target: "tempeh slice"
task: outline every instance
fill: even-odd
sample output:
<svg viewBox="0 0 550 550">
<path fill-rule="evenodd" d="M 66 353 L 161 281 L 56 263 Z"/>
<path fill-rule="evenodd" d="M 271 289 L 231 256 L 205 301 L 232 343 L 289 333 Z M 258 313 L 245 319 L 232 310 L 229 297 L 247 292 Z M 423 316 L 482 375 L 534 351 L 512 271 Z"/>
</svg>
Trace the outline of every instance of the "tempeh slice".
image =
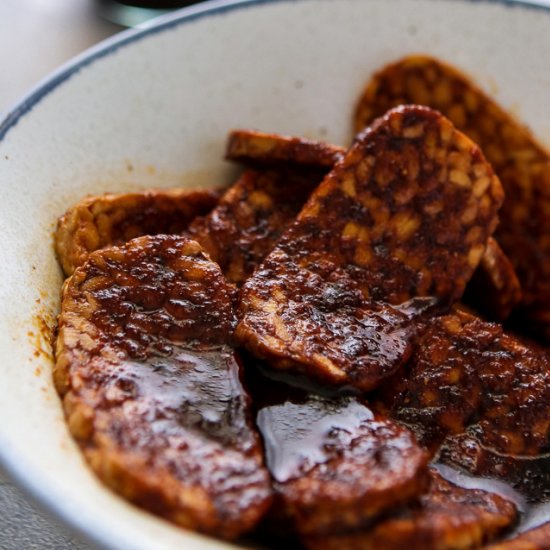
<svg viewBox="0 0 550 550">
<path fill-rule="evenodd" d="M 441 443 L 467 432 L 466 439 L 471 442 L 462 445 L 463 453 L 453 453 L 453 462 L 472 472 L 495 475 L 499 468 L 493 472 L 480 471 L 474 456 L 475 441 L 482 456 L 490 451 L 502 455 L 518 455 L 534 457 L 550 450 L 550 362 L 546 353 L 538 348 L 532 347 L 505 333 L 500 325 L 485 322 L 464 312 L 458 312 L 432 320 L 419 341 L 416 350 L 403 378 L 392 382 L 393 398 L 388 399 L 390 416 L 411 427 L 425 446 L 436 451 Z"/>
<path fill-rule="evenodd" d="M 262 173 L 247 171 L 227 194 L 215 211 L 196 220 L 191 226 L 193 235 L 222 267 L 229 280 L 240 285 L 248 278 L 260 262 L 273 248 L 280 236 L 297 214 L 313 189 L 314 172 L 309 179 L 294 172 L 281 173 L 273 172 Z M 229 135 L 227 153 L 227 158 L 251 163 L 272 165 L 281 167 L 285 161 L 291 161 L 299 166 L 308 165 L 319 170 L 317 177 L 320 178 L 321 170 L 333 168 L 346 152 L 344 148 L 319 142 L 313 142 L 300 138 L 261 133 L 251 130 L 234 130 Z M 491 319 L 504 321 L 521 299 L 521 288 L 512 265 L 495 240 L 490 238 L 478 268 L 468 286 L 469 293 L 477 308 Z M 260 187 L 268 197 L 256 198 L 254 191 Z"/>
<path fill-rule="evenodd" d="M 91 467 L 106 484 L 129 500 L 182 526 L 231 539 L 253 528 L 269 506 L 271 493 L 268 474 L 263 465 L 262 449 L 251 420 L 249 398 L 242 385 L 240 368 L 231 343 L 234 320 L 232 306 L 233 292 L 216 264 L 211 261 L 196 242 L 177 236 L 148 236 L 135 239 L 120 247 L 109 247 L 92 253 L 65 283 L 56 350 L 55 382 L 63 401 L 69 427 Z"/>
<path fill-rule="evenodd" d="M 496 539 L 515 523 L 517 516 L 516 508 L 512 503 L 495 494 L 477 489 L 464 489 L 447 481 L 432 468 L 430 490 L 419 498 L 418 503 L 410 505 L 376 524 L 372 528 L 358 531 L 319 537 L 310 537 L 305 539 L 306 547 L 312 550 L 403 550 L 466 550 L 472 548 L 479 548 L 482 544 Z"/>
<path fill-rule="evenodd" d="M 512 538 L 486 547 L 486 550 L 550 550 L 550 522 L 548 522 L 539 526 L 522 533 Z"/>
<path fill-rule="evenodd" d="M 195 237 L 222 266 L 229 266 L 224 270 L 231 281 L 242 284 L 272 248 L 286 227 L 297 214 L 312 189 L 308 184 L 305 193 L 299 190 L 300 180 L 285 186 L 282 181 L 274 181 L 275 186 L 264 184 L 265 190 L 272 200 L 273 207 L 282 212 L 278 218 L 273 215 L 267 217 L 270 229 L 279 227 L 279 231 L 270 230 L 269 234 L 274 236 L 265 243 L 252 241 L 242 243 L 243 247 L 235 250 L 233 244 L 250 235 L 264 239 L 264 233 L 257 230 L 251 233 L 249 227 L 252 222 L 244 223 L 257 208 L 243 200 L 243 190 L 239 193 L 232 192 L 228 194 L 229 199 L 225 201 L 209 216 L 204 216 L 191 225 L 196 231 Z M 261 133 L 251 130 L 234 130 L 229 135 L 227 153 L 227 158 L 251 163 L 281 166 L 285 160 L 300 165 L 307 165 L 319 169 L 332 169 L 347 151 L 341 147 L 320 142 L 313 142 L 300 138 Z M 521 286 L 511 263 L 495 240 L 490 237 L 478 268 L 467 287 L 467 295 L 476 308 L 490 319 L 502 321 L 508 318 L 512 310 L 521 301 Z M 243 250 L 252 250 L 250 268 L 238 276 L 234 276 L 231 262 L 245 263 Z M 283 176 L 263 174 L 264 179 L 282 180 Z M 242 178 L 249 181 L 255 176 L 249 172 Z M 258 244 L 263 254 L 254 254 Z M 248 185 L 240 180 L 235 187 Z M 260 227 L 259 221 L 255 221 L 254 226 Z M 234 213 L 229 214 L 230 205 Z M 256 182 L 261 177 L 257 173 Z"/>
<path fill-rule="evenodd" d="M 228 137 L 226 159 L 252 164 L 279 167 L 289 164 L 330 170 L 336 162 L 344 156 L 346 149 L 342 147 L 299 137 L 293 137 L 242 129 L 231 131 Z"/>
<path fill-rule="evenodd" d="M 355 119 L 355 126 L 358 132 L 388 109 L 400 104 L 422 104 L 438 110 L 446 116 L 462 131 L 480 146 L 501 181 L 506 197 L 500 214 L 501 222 L 495 234 L 497 240 L 514 265 L 523 289 L 522 303 L 529 316 L 541 324 L 550 326 L 550 154 L 532 135 L 526 127 L 518 122 L 455 68 L 428 56 L 411 56 L 387 66 L 375 74 L 367 86 L 358 104 Z"/>
<path fill-rule="evenodd" d="M 416 335 L 417 297 L 428 297 L 420 302 L 444 306 L 459 298 L 483 254 L 487 240 L 497 222 L 496 212 L 502 200 L 500 184 L 478 148 L 439 114 L 426 108 L 411 106 L 391 111 L 360 135 L 342 162 L 338 163 L 313 193 L 295 221 L 241 290 L 240 320 L 236 333 L 237 340 L 258 357 L 267 360 L 274 368 L 295 370 L 326 384 L 351 385 L 362 390 L 369 390 L 394 373 L 410 354 L 410 342 Z"/>
<path fill-rule="evenodd" d="M 466 289 L 464 300 L 470 305 L 490 320 L 503 322 L 509 317 L 512 311 L 521 301 L 522 293 L 520 284 L 512 264 L 494 238 L 490 237 L 480 263 Z"/>
<path fill-rule="evenodd" d="M 256 422 L 263 437 L 267 464 L 273 479 L 275 497 L 271 514 L 277 533 L 285 528 L 303 534 L 318 534 L 357 528 L 390 509 L 410 501 L 424 492 L 427 486 L 427 454 L 419 447 L 411 433 L 391 421 L 376 418 L 368 407 L 355 397 L 333 397 L 316 395 L 267 378 L 262 378 L 249 385 L 257 411 Z"/>
<path fill-rule="evenodd" d="M 55 246 L 58 259 L 66 275 L 71 275 L 75 268 L 83 264 L 92 251 L 111 245 L 120 245 L 136 237 L 145 235 L 168 234 L 181 234 L 196 216 L 207 214 L 216 205 L 221 193 L 218 190 L 157 189 L 123 194 L 110 194 L 88 197 L 67 211 L 58 221 L 55 237 Z"/>
<path fill-rule="evenodd" d="M 214 210 L 207 215 L 199 217 L 191 223 L 188 233 L 192 238 L 198 241 L 220 267 L 230 282 L 240 285 L 249 277 L 264 258 L 274 247 L 282 234 L 293 221 L 311 193 L 322 180 L 322 173 L 314 170 L 301 171 L 296 169 L 288 170 L 246 170 L 234 185 L 227 190 Z"/>
</svg>

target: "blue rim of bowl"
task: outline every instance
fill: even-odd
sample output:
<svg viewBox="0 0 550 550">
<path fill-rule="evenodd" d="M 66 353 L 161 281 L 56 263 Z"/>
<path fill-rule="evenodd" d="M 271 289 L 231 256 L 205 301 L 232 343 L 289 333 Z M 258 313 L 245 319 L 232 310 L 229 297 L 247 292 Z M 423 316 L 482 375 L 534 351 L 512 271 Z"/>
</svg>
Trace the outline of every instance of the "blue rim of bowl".
<svg viewBox="0 0 550 550">
<path fill-rule="evenodd" d="M 81 69 L 131 43 L 178 26 L 190 23 L 203 18 L 265 4 L 282 3 L 295 3 L 309 0 L 210 0 L 194 6 L 184 8 L 173 13 L 156 18 L 153 22 L 137 29 L 124 31 L 108 39 L 101 42 L 64 64 L 57 70 L 38 83 L 16 106 L 0 119 L 0 143 L 21 118 L 58 86 L 79 72 Z M 68 503 L 59 500 L 59 495 L 49 493 L 48 488 L 52 483 L 41 484 L 36 478 L 29 476 L 25 468 L 24 458 L 6 442 L 0 440 L 0 470 L 5 473 L 43 510 L 62 523 L 69 530 L 98 547 L 115 550 L 133 548 L 131 542 L 119 533 L 99 523 L 96 518 L 84 517 Z M 481 0 L 485 3 L 498 4 L 513 8 L 539 10 L 550 14 L 550 6 L 539 3 L 535 0 Z M 453 0 L 474 3 L 480 0 Z M 212 539 L 204 537 L 205 541 Z"/>
</svg>

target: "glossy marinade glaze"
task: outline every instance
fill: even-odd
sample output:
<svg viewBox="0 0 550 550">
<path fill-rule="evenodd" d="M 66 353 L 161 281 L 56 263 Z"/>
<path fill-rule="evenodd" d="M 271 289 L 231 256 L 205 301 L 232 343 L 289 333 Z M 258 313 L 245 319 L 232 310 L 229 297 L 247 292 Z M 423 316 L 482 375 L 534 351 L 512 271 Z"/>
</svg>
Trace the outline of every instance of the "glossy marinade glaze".
<svg viewBox="0 0 550 550">
<path fill-rule="evenodd" d="M 461 311 L 430 320 L 403 377 L 391 384 L 388 390 L 393 395 L 385 401 L 390 415 L 413 427 L 421 442 L 428 448 L 438 448 L 445 438 L 468 432 L 484 446 L 502 454 L 532 456 L 543 454 L 550 450 L 550 387 L 548 380 L 550 365 L 547 353 L 529 346 L 503 331 L 502 326 L 487 322 Z"/>
<path fill-rule="evenodd" d="M 410 357 L 412 341 L 416 335 L 416 318 L 431 299 L 432 305 L 446 305 L 459 298 L 483 254 L 486 242 L 497 223 L 497 211 L 503 198 L 500 184 L 479 149 L 438 113 L 421 107 L 409 106 L 391 111 L 360 135 L 345 157 L 327 176 L 312 195 L 294 222 L 241 290 L 239 312 L 241 318 L 235 334 L 238 342 L 275 368 L 298 371 L 325 383 L 354 386 L 362 391 L 372 389 L 398 369 Z M 423 297 L 422 305 L 407 301 Z"/>
<path fill-rule="evenodd" d="M 259 438 L 252 424 L 249 397 L 241 384 L 241 368 L 232 345 L 232 335 L 235 319 L 232 306 L 234 290 L 196 242 L 178 236 L 149 236 L 136 239 L 121 247 L 111 247 L 93 253 L 64 285 L 54 376 L 57 388 L 62 396 L 69 427 L 90 465 L 103 481 L 128 499 L 183 526 L 231 539 L 249 530 L 258 522 L 269 505 L 271 490 Z"/>
<path fill-rule="evenodd" d="M 376 417 L 363 400 L 355 396 L 323 395 L 288 385 L 289 379 L 283 382 L 267 377 L 253 358 L 247 357 L 247 384 L 253 396 L 256 414 L 256 422 L 264 442 L 267 466 L 271 474 L 275 497 L 266 521 L 269 531 L 279 535 L 296 532 L 302 537 L 350 530 L 363 526 L 389 510 L 417 499 L 426 489 L 428 478 L 427 464 L 428 456 L 417 444 L 412 433 L 389 420 Z"/>
</svg>

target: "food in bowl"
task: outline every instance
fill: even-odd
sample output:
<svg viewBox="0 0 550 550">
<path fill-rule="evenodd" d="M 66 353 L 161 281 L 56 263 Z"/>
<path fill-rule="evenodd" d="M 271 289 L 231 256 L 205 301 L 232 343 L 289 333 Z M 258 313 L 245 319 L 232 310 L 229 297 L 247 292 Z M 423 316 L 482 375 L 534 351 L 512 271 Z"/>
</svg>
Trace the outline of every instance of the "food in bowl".
<svg viewBox="0 0 550 550">
<path fill-rule="evenodd" d="M 161 191 L 87 199 L 60 220 L 56 237 L 57 253 L 66 273 L 58 332 L 54 377 L 71 429 L 91 467 L 107 484 L 129 500 L 182 526 L 231 540 L 250 533 L 266 532 L 277 539 L 297 540 L 308 548 L 474 548 L 507 535 L 517 525 L 522 500 L 488 490 L 458 486 L 438 464 L 445 463 L 472 474 L 507 481 L 532 502 L 544 501 L 550 483 L 531 483 L 548 449 L 550 391 L 546 383 L 550 361 L 544 349 L 478 316 L 509 322 L 526 311 L 524 263 L 512 243 L 514 231 L 535 245 L 544 228 L 539 216 L 530 235 L 521 223 L 495 235 L 500 205 L 513 217 L 531 202 L 517 203 L 513 182 L 521 181 L 522 189 L 540 186 L 540 171 L 525 169 L 532 140 L 461 75 L 462 100 L 454 94 L 457 72 L 435 60 L 414 57 L 379 72 L 362 97 L 357 114 L 360 131 L 350 149 L 293 138 L 242 130 L 230 133 L 228 157 L 250 165 L 219 199 L 216 191 Z M 507 129 L 500 153 L 512 155 L 509 163 L 488 163 L 481 148 L 457 127 L 469 108 L 486 116 L 467 120 L 474 126 L 492 117 Z M 449 118 L 430 107 L 430 92 L 410 102 L 407 94 L 427 89 L 450 107 Z M 370 121 L 376 106 L 403 102 Z M 540 287 L 528 280 L 528 297 Z M 507 209 L 507 186 L 515 202 Z M 429 69 L 408 75 L 409 66 Z M 468 287 L 469 304 L 460 303 Z"/>
</svg>

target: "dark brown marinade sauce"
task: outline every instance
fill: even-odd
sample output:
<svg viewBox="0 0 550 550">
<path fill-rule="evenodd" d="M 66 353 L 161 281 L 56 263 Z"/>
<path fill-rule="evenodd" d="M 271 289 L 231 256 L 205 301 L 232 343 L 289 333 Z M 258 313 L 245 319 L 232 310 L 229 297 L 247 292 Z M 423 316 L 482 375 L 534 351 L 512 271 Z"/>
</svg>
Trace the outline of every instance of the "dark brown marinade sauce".
<svg viewBox="0 0 550 550">
<path fill-rule="evenodd" d="M 279 533 L 287 531 L 307 534 L 339 531 L 356 528 L 366 523 L 387 510 L 412 500 L 425 490 L 427 482 L 427 456 L 416 443 L 411 433 L 392 422 L 376 418 L 370 409 L 357 396 L 318 394 L 266 377 L 267 368 L 260 372 L 257 361 L 247 358 L 247 385 L 251 392 L 257 413 L 256 422 L 263 437 L 267 465 L 272 475 L 275 499 L 266 524 L 270 529 Z M 286 382 L 292 382 L 292 377 L 285 377 Z"/>
<path fill-rule="evenodd" d="M 189 227 L 188 234 L 200 243 L 203 247 L 220 266 L 225 275 L 230 282 L 240 285 L 249 277 L 264 258 L 273 248 L 283 233 L 294 219 L 303 206 L 310 194 L 321 181 L 325 173 L 320 169 L 305 170 L 280 168 L 275 170 L 246 170 L 234 185 L 228 189 L 215 209 L 207 215 L 196 218 Z"/>
<path fill-rule="evenodd" d="M 319 263 L 317 273 L 301 269 L 288 258 L 288 264 L 281 259 L 277 266 L 271 266 L 272 257 L 255 272 L 254 301 L 257 297 L 265 302 L 263 309 L 268 315 L 254 314 L 247 319 L 262 336 L 248 346 L 256 356 L 265 359 L 280 370 L 311 376 L 310 363 L 315 369 L 313 380 L 326 386 L 353 387 L 360 389 L 372 387 L 391 370 L 409 357 L 412 349 L 411 344 L 419 330 L 418 319 L 434 305 L 432 300 L 415 299 L 399 307 L 364 300 L 361 291 L 336 266 L 328 266 L 326 279 Z M 291 298 L 284 304 L 278 303 L 280 313 L 274 318 L 271 313 L 283 289 L 296 292 L 296 299 Z M 294 363 L 306 363 L 304 367 L 292 368 Z"/>
<path fill-rule="evenodd" d="M 466 433 L 480 441 L 483 446 L 505 455 L 537 456 L 550 450 L 550 362 L 546 353 L 528 346 L 503 331 L 500 325 L 487 322 L 461 311 L 457 311 L 453 314 L 433 319 L 422 336 L 404 377 L 393 385 L 394 397 L 389 399 L 391 415 L 413 428 L 425 446 L 436 449 L 447 438 Z"/>
<path fill-rule="evenodd" d="M 122 247 L 110 247 L 93 253 L 64 285 L 56 354 L 55 382 L 62 395 L 70 429 L 81 446 L 90 465 L 107 484 L 130 500 L 183 526 L 227 538 L 233 538 L 252 529 L 261 518 L 270 502 L 271 490 L 258 435 L 253 428 L 249 398 L 242 385 L 238 357 L 231 344 L 235 320 L 232 307 L 233 289 L 196 242 L 178 236 L 157 236 L 134 239 Z"/>
<path fill-rule="evenodd" d="M 407 106 L 388 113 L 360 135 L 346 155 L 324 179 L 274 249 L 243 286 L 240 297 L 240 321 L 235 335 L 239 343 L 277 369 L 298 371 L 324 383 L 336 385 L 352 385 L 361 390 L 370 390 L 395 372 L 409 357 L 415 333 L 412 320 L 399 309 L 400 305 L 418 297 L 432 297 L 435 303 L 444 306 L 461 296 L 465 286 L 481 259 L 487 239 L 497 223 L 496 212 L 502 200 L 500 185 L 479 149 L 437 112 L 415 106 Z"/>
<path fill-rule="evenodd" d="M 486 447 L 479 440 L 474 430 L 473 434 L 468 433 L 448 438 L 444 442 L 438 454 L 439 460 L 447 464 L 485 478 L 505 480 L 510 486 L 523 495 L 527 504 L 535 504 L 550 502 L 550 454 L 546 453 L 534 456 L 501 454 L 493 449 Z M 529 516 L 529 511 L 526 507 L 525 511 Z"/>
</svg>

